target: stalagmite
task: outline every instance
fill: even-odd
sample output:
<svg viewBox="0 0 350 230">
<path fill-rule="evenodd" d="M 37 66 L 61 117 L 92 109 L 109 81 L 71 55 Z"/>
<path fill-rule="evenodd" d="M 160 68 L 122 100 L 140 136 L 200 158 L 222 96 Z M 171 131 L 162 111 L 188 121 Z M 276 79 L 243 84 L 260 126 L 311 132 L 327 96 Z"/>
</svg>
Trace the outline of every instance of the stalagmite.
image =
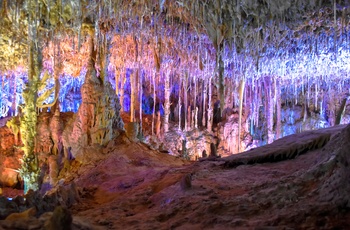
<svg viewBox="0 0 350 230">
<path fill-rule="evenodd" d="M 39 47 L 35 45 L 39 39 L 37 36 L 37 21 L 35 15 L 37 5 L 31 5 L 29 10 L 28 31 L 30 40 L 28 50 L 29 61 L 28 80 L 27 88 L 23 94 L 25 104 L 23 108 L 23 115 L 20 119 L 20 131 L 23 144 L 22 148 L 24 152 L 22 168 L 19 170 L 24 181 L 24 193 L 31 189 L 35 191 L 39 190 L 39 183 L 40 169 L 37 155 L 34 152 L 37 131 L 36 129 L 37 119 L 36 110 L 38 87 L 37 83 L 39 80 L 39 75 L 42 67 L 41 58 L 41 51 Z"/>
</svg>

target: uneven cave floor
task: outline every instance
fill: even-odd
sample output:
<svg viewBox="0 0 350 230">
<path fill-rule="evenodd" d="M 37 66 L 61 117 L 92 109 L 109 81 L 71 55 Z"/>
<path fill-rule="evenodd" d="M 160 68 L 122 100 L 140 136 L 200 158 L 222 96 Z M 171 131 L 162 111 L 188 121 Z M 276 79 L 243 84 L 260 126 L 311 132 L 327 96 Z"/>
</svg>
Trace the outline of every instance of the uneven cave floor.
<svg viewBox="0 0 350 230">
<path fill-rule="evenodd" d="M 350 126 L 347 134 L 341 134 L 345 126 L 339 126 L 328 129 L 303 133 L 286 137 L 269 145 L 255 149 L 249 152 L 226 158 L 219 158 L 203 161 L 191 162 L 149 149 L 145 144 L 126 141 L 111 143 L 104 149 L 105 155 L 99 162 L 86 165 L 75 172 L 78 176 L 75 180 L 81 191 L 81 201 L 70 209 L 74 215 L 84 218 L 102 229 L 350 229 L 350 203 L 346 194 L 350 195 L 350 168 L 350 146 Z M 278 156 L 278 152 L 295 148 L 302 148 L 292 159 L 270 158 L 264 163 L 254 163 L 254 156 L 272 154 Z M 192 173 L 192 188 L 181 186 L 182 178 Z M 319 145 L 315 144 L 323 135 L 328 135 L 327 143 Z M 227 164 L 232 161 L 241 161 L 247 164 Z M 340 151 L 347 159 L 335 157 Z M 309 140 L 314 140 L 312 147 Z M 250 161 L 245 160 L 249 154 Z"/>
</svg>

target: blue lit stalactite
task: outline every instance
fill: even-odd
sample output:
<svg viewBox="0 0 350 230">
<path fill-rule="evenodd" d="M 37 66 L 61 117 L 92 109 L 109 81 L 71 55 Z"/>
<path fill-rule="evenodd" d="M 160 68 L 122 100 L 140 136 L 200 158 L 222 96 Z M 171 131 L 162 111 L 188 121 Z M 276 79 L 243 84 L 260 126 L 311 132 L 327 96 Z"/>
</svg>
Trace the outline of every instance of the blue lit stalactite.
<svg viewBox="0 0 350 230">
<path fill-rule="evenodd" d="M 169 124 L 170 106 L 170 72 L 168 69 L 168 71 L 164 73 L 165 77 L 165 81 L 164 88 L 165 95 L 164 112 L 164 123 L 163 125 L 164 129 L 164 133 L 167 133 L 169 130 Z"/>
<path fill-rule="evenodd" d="M 10 73 L 9 76 L 11 84 L 10 85 L 11 87 L 10 92 L 11 100 L 11 104 L 9 104 L 10 108 L 10 116 L 15 116 L 16 114 L 16 110 L 17 92 L 16 93 L 17 85 L 17 77 L 14 73 Z"/>
<path fill-rule="evenodd" d="M 267 142 L 268 144 L 272 143 L 274 139 L 273 120 L 273 113 L 274 115 L 273 108 L 273 99 L 272 94 L 273 88 L 272 90 L 273 85 L 273 81 L 272 77 L 268 76 L 269 77 L 265 77 L 264 85 L 265 91 L 265 108 L 267 124 Z"/>
</svg>

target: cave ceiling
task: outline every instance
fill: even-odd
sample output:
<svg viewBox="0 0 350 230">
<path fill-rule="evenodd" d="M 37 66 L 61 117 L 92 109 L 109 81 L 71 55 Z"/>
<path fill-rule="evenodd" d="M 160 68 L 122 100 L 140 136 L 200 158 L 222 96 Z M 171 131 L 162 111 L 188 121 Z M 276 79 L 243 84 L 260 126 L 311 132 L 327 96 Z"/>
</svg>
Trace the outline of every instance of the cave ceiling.
<svg viewBox="0 0 350 230">
<path fill-rule="evenodd" d="M 136 0 L 84 0 L 76 1 L 62 0 L 58 1 L 50 0 L 29 1 L 19 0 L 1 0 L 0 41 L 0 68 L 3 72 L 14 69 L 18 66 L 25 66 L 28 58 L 28 28 L 36 27 L 35 44 L 44 48 L 50 47 L 50 42 L 73 39 L 73 45 L 71 49 L 80 51 L 87 34 L 94 34 L 97 39 L 110 35 L 123 35 L 140 36 L 143 30 L 150 37 L 158 37 L 161 33 L 163 37 L 175 37 L 179 34 L 191 37 L 190 43 L 198 43 L 198 38 L 205 37 L 208 39 L 200 39 L 204 46 L 210 46 L 216 51 L 220 45 L 228 46 L 230 50 L 249 59 L 272 58 L 297 54 L 318 55 L 322 53 L 336 53 L 347 47 L 349 24 L 349 0 L 324 1 L 320 0 L 195 0 L 188 1 L 182 0 L 175 1 L 163 0 L 158 1 Z M 28 23 L 29 12 L 35 12 L 35 23 Z M 177 43 L 177 40 L 167 39 L 168 43 Z M 82 56 L 78 60 L 83 60 L 84 53 L 74 51 Z"/>
</svg>

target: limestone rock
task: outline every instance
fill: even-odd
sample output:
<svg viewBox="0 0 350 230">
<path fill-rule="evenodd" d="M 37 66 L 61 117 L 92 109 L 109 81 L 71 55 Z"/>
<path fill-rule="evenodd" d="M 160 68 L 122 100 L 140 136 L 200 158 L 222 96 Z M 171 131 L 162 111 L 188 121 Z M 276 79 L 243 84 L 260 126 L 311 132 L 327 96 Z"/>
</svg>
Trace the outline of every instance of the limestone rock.
<svg viewBox="0 0 350 230">
<path fill-rule="evenodd" d="M 82 102 L 77 113 L 74 116 L 71 125 L 64 130 L 63 137 L 63 141 L 65 148 L 70 148 L 72 156 L 76 157 L 80 148 L 95 144 L 105 145 L 115 137 L 119 135 L 119 130 L 123 129 L 124 125 L 119 115 L 120 105 L 119 100 L 110 84 L 111 83 L 101 84 L 95 76 L 87 76 L 85 82 L 81 88 Z"/>
<path fill-rule="evenodd" d="M 4 196 L 0 196 L 0 219 L 4 219 L 9 215 L 14 212 L 19 212 L 18 207 L 15 203 L 8 200 L 7 197 Z"/>
<path fill-rule="evenodd" d="M 168 131 L 164 136 L 164 144 L 167 149 L 170 150 L 171 154 L 176 155 L 181 155 L 184 153 L 186 154 L 186 158 L 193 160 L 203 157 L 203 153 L 207 154 L 211 152 L 210 145 L 215 142 L 214 137 L 206 130 L 195 129 L 188 131 L 182 131 L 174 128 Z"/>
<path fill-rule="evenodd" d="M 0 182 L 3 186 L 10 187 L 14 187 L 19 183 L 18 176 L 19 178 L 19 173 L 13 169 L 9 168 L 3 168 L 1 171 L 0 178 Z M 1 166 L 0 168 L 1 170 Z"/>
<path fill-rule="evenodd" d="M 247 132 L 245 124 L 246 124 L 246 119 L 242 116 L 242 122 L 240 139 L 239 141 L 239 136 L 238 131 L 239 127 L 238 122 L 239 118 L 237 113 L 233 113 L 235 114 L 230 115 L 226 121 L 220 123 L 217 136 L 219 137 L 220 141 L 218 148 L 221 156 L 226 156 L 240 152 L 242 152 L 251 144 L 252 140 L 251 135 Z"/>
<path fill-rule="evenodd" d="M 50 230 L 69 230 L 73 228 L 71 228 L 72 222 L 72 217 L 69 211 L 65 208 L 61 206 L 57 206 L 59 207 L 56 207 L 51 216 L 46 222 L 45 225 L 45 229 Z"/>
</svg>

